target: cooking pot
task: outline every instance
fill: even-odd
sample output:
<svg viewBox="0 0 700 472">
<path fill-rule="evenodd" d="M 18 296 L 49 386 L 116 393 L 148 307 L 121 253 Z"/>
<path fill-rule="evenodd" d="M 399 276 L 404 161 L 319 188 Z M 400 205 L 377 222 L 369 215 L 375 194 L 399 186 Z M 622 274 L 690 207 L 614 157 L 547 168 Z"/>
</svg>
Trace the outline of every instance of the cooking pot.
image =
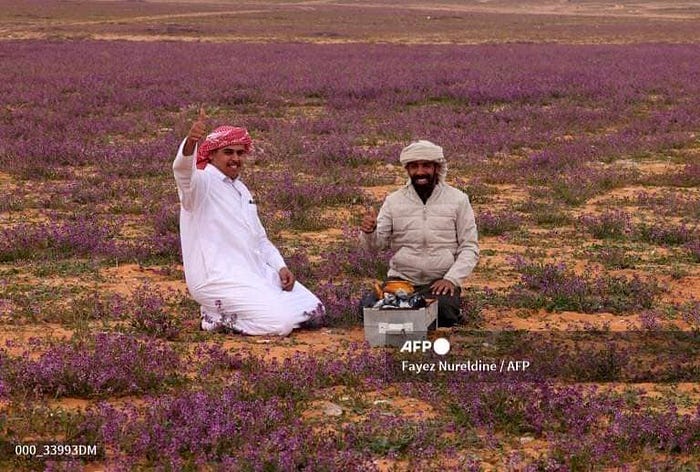
<svg viewBox="0 0 700 472">
<path fill-rule="evenodd" d="M 395 294 L 399 290 L 403 291 L 410 296 L 414 291 L 414 286 L 409 282 L 402 280 L 389 280 L 384 283 L 382 288 L 384 292 Z"/>
</svg>

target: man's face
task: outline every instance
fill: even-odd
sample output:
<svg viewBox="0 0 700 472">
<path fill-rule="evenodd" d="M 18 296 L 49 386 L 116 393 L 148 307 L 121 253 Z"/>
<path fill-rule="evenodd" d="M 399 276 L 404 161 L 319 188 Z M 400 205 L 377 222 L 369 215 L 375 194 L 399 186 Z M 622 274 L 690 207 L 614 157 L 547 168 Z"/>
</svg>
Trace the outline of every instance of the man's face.
<svg viewBox="0 0 700 472">
<path fill-rule="evenodd" d="M 437 171 L 435 162 L 421 160 L 408 163 L 406 167 L 409 176 L 414 187 L 419 188 L 431 188 L 435 186 L 437 182 Z"/>
<path fill-rule="evenodd" d="M 244 165 L 248 154 L 245 151 L 245 146 L 238 144 L 228 146 L 218 149 L 211 154 L 210 159 L 210 163 L 231 179 L 236 179 Z"/>
</svg>

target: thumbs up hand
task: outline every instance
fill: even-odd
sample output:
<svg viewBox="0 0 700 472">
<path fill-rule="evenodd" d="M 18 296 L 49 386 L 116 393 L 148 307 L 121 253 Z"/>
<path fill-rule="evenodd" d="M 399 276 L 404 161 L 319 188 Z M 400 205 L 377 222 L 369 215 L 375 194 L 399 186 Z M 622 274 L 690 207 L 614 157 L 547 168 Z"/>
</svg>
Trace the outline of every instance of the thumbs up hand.
<svg viewBox="0 0 700 472">
<path fill-rule="evenodd" d="M 188 141 L 195 143 L 199 141 L 206 133 L 206 121 L 208 117 L 203 107 L 200 107 L 197 119 L 193 123 L 191 127 L 187 137 Z"/>
<path fill-rule="evenodd" d="M 197 118 L 192 124 L 187 136 L 183 150 L 183 155 L 190 156 L 193 154 L 196 144 L 206 135 L 206 121 L 208 118 L 203 107 L 201 107 Z"/>
<path fill-rule="evenodd" d="M 377 211 L 372 207 L 368 207 L 364 215 L 361 223 L 360 228 L 364 233 L 371 233 L 375 231 L 377 226 Z"/>
</svg>

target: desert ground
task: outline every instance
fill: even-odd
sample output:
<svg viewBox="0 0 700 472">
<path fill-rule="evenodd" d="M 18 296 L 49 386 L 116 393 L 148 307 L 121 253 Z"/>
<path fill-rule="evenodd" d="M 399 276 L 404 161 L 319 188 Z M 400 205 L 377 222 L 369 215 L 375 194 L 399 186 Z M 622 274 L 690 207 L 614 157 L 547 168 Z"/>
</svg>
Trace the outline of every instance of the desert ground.
<svg viewBox="0 0 700 472">
<path fill-rule="evenodd" d="M 700 229 L 700 137 L 700 2 L 620 1 L 245 1 L 0 1 L 0 165 L 0 470 L 364 470 L 670 470 L 697 471 L 700 460 Z M 241 176 L 254 194 L 267 232 L 301 282 L 315 292 L 327 307 L 326 326 L 281 337 L 200 332 L 198 306 L 187 293 L 179 246 L 178 199 L 171 167 L 174 154 L 200 107 L 206 107 L 210 126 L 234 122 L 250 129 L 257 150 Z M 368 346 L 356 307 L 360 294 L 385 275 L 391 251 L 366 252 L 357 243 L 361 215 L 407 182 L 397 154 L 414 139 L 429 139 L 444 147 L 449 167 L 446 181 L 469 195 L 476 216 L 481 253 L 478 266 L 462 285 L 464 325 L 428 333 L 449 340 L 453 349 L 443 357 Z M 406 364 L 452 362 L 528 362 L 526 370 L 414 373 Z"/>
</svg>

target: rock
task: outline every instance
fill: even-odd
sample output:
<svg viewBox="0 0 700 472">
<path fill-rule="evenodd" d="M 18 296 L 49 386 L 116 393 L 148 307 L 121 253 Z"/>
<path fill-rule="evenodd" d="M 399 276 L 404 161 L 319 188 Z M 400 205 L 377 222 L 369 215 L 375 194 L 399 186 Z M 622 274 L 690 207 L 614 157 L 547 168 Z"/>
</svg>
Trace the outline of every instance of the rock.
<svg viewBox="0 0 700 472">
<path fill-rule="evenodd" d="M 341 416 L 343 413 L 343 408 L 340 406 L 334 403 L 330 402 L 325 402 L 323 406 L 323 413 L 328 416 Z"/>
</svg>

